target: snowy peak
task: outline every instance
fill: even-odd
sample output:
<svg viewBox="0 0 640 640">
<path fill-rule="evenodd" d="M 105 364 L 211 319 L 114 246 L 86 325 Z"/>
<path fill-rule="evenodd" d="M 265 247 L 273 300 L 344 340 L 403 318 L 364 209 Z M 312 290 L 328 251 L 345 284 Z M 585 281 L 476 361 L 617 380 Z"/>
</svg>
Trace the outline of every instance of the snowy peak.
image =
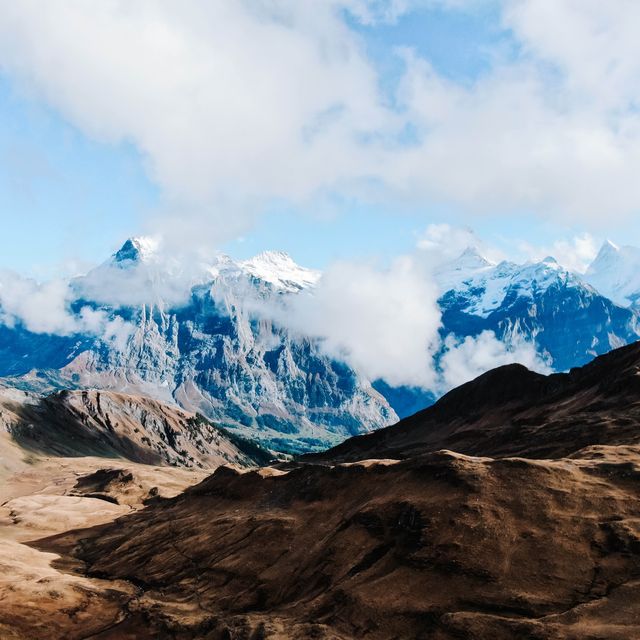
<svg viewBox="0 0 640 640">
<path fill-rule="evenodd" d="M 435 278 L 443 292 L 459 287 L 465 282 L 477 274 L 490 269 L 496 265 L 483 257 L 476 246 L 468 246 L 459 257 L 443 264 L 436 268 L 435 273 Z"/>
<path fill-rule="evenodd" d="M 463 253 L 464 260 L 470 260 L 470 267 L 452 271 L 450 264 L 447 270 L 436 274 L 444 294 L 455 297 L 465 313 L 485 318 L 504 305 L 507 300 L 532 299 L 552 286 L 558 284 L 576 286 L 584 286 L 578 278 L 565 269 L 551 256 L 540 262 L 529 262 L 522 264 L 504 261 L 496 265 L 484 259 L 473 261 Z"/>
<path fill-rule="evenodd" d="M 298 265 L 287 253 L 279 251 L 265 251 L 250 259 L 239 263 L 241 270 L 247 274 L 270 284 L 279 289 L 291 291 L 303 289 L 315 285 L 320 276 L 319 272 Z"/>
<path fill-rule="evenodd" d="M 145 262 L 149 260 L 157 250 L 158 246 L 157 241 L 149 237 L 140 236 L 127 239 L 120 249 L 112 255 L 111 262 L 112 264 L 125 267 L 135 263 Z"/>
<path fill-rule="evenodd" d="M 636 304 L 640 298 L 640 248 L 629 246 L 620 247 L 607 240 L 601 248 L 597 256 L 585 273 L 584 279 L 601 293 L 620 305 L 627 306 Z"/>
<path fill-rule="evenodd" d="M 602 265 L 613 259 L 615 260 L 620 252 L 620 248 L 614 243 L 607 239 L 603 244 L 594 261 L 589 268 L 590 269 L 598 265 Z"/>
<path fill-rule="evenodd" d="M 482 268 L 494 265 L 493 263 L 486 259 L 479 251 L 477 247 L 473 246 L 468 246 L 463 252 L 454 262 L 459 269 L 466 268 Z"/>
</svg>

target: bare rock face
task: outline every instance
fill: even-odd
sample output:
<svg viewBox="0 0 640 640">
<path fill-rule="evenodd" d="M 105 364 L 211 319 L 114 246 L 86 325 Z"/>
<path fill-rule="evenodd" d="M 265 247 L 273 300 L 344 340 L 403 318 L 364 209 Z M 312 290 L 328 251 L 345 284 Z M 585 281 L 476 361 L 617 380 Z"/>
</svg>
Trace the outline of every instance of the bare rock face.
<svg viewBox="0 0 640 640">
<path fill-rule="evenodd" d="M 295 264 L 287 254 L 268 252 L 247 261 L 234 261 L 224 255 L 212 256 L 208 264 L 188 267 L 159 256 L 148 239 L 132 238 L 104 264 L 72 282 L 71 312 L 80 320 L 83 313 L 99 313 L 110 327 L 101 334 L 78 329 L 79 333 L 65 336 L 33 333 L 18 323 L 14 326 L 0 324 L 0 374 L 22 388 L 43 393 L 58 389 L 107 389 L 176 403 L 271 449 L 294 454 L 323 450 L 349 437 L 382 428 L 434 401 L 441 389 L 394 388 L 382 380 L 371 380 L 348 364 L 326 354 L 318 335 L 303 335 L 287 326 L 286 302 L 299 295 L 310 296 L 320 274 Z M 457 259 L 440 267 L 436 275 L 441 295 L 438 302 L 442 315 L 442 333 L 462 339 L 489 331 L 508 343 L 517 338 L 532 342 L 538 352 L 556 371 L 587 363 L 592 357 L 635 340 L 640 336 L 640 326 L 635 283 L 621 297 L 605 286 L 603 294 L 550 258 L 534 264 L 490 263 L 470 247 Z M 617 270 L 616 262 L 605 261 L 605 275 Z M 635 258 L 624 271 L 635 273 Z"/>
<path fill-rule="evenodd" d="M 72 282 L 74 314 L 87 309 L 104 315 L 115 329 L 102 335 L 84 334 L 65 336 L 34 334 L 20 325 L 11 327 L 0 324 L 0 376 L 9 376 L 12 384 L 40 393 L 60 389 L 104 389 L 155 398 L 166 403 L 176 402 L 189 412 L 198 414 L 274 450 L 294 453 L 324 449 L 351 436 L 396 422 L 397 414 L 366 377 L 326 354 L 313 336 L 301 336 L 271 319 L 284 300 L 312 288 L 320 274 L 296 265 L 286 254 L 268 252 L 242 263 L 217 255 L 191 275 L 154 255 L 151 246 L 132 238 L 108 261 Z"/>
</svg>

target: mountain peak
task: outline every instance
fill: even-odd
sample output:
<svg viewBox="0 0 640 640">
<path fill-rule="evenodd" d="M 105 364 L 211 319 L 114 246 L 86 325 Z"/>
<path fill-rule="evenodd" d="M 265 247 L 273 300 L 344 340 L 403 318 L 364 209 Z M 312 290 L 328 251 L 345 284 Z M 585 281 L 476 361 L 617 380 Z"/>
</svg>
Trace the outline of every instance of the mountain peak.
<svg viewBox="0 0 640 640">
<path fill-rule="evenodd" d="M 475 245 L 469 245 L 455 261 L 456 263 L 465 265 L 466 266 L 490 266 L 492 263 L 483 256 Z"/>
<path fill-rule="evenodd" d="M 631 247 L 620 247 L 607 239 L 602 245 L 597 255 L 588 268 L 586 274 L 589 275 L 596 275 L 612 269 L 619 269 L 622 263 L 626 262 L 629 257 L 637 253 L 637 250 Z"/>
<path fill-rule="evenodd" d="M 620 247 L 607 238 L 602 245 L 597 255 L 588 268 L 587 273 L 596 271 L 604 264 L 608 264 L 611 260 L 615 260 L 620 255 L 621 251 Z"/>
<path fill-rule="evenodd" d="M 287 252 L 280 251 L 265 251 L 240 263 L 242 270 L 249 274 L 281 289 L 298 289 L 308 287 L 316 283 L 320 276 L 319 272 L 298 265 Z"/>
<path fill-rule="evenodd" d="M 146 261 L 157 249 L 158 243 L 152 237 L 139 236 L 127 239 L 122 246 L 112 257 L 112 263 L 120 265 L 132 263 L 137 263 Z"/>
<path fill-rule="evenodd" d="M 272 250 L 267 250 L 258 254 L 245 262 L 259 263 L 257 262 L 281 265 L 282 264 L 292 264 L 298 266 L 288 253 L 284 251 Z"/>
<path fill-rule="evenodd" d="M 618 304 L 625 306 L 629 306 L 636 303 L 640 297 L 640 249 L 632 246 L 618 246 L 608 239 L 603 244 L 598 254 L 587 270 L 584 277 L 592 286 Z"/>
</svg>

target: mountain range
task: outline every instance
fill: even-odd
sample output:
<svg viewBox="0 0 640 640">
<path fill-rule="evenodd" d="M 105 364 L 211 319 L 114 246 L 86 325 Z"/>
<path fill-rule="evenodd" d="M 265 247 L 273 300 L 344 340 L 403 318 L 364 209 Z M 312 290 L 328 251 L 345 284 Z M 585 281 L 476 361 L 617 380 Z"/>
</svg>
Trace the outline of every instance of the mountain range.
<svg viewBox="0 0 640 640">
<path fill-rule="evenodd" d="M 337 357 L 326 353 L 317 339 L 289 329 L 284 322 L 259 314 L 260 305 L 276 305 L 292 296 L 311 295 L 322 274 L 299 266 L 285 253 L 267 252 L 245 261 L 235 261 L 222 254 L 191 267 L 162 255 L 148 238 L 130 238 L 109 260 L 70 283 L 69 308 L 76 325 L 64 331 L 35 331 L 20 321 L 0 323 L 0 374 L 8 385 L 43 395 L 64 389 L 100 389 L 147 396 L 177 405 L 274 450 L 292 453 L 323 449 L 351 436 L 379 429 L 432 403 L 444 390 L 390 386 L 384 379 L 373 380 Z M 441 337 L 477 337 L 488 331 L 508 346 L 522 341 L 533 344 L 541 359 L 554 371 L 565 371 L 640 337 L 639 291 L 640 250 L 606 243 L 584 276 L 570 272 L 552 258 L 525 264 L 489 261 L 471 246 L 457 258 L 437 266 L 434 276 L 440 291 Z M 445 344 L 435 356 L 436 366 L 447 348 Z"/>
</svg>

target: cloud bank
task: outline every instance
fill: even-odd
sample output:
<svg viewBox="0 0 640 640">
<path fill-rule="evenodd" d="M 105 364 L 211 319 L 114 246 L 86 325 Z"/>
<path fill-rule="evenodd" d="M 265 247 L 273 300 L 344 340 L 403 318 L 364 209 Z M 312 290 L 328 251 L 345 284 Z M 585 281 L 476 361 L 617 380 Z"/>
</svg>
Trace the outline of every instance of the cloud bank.
<svg viewBox="0 0 640 640">
<path fill-rule="evenodd" d="M 533 344 L 517 337 L 508 344 L 498 340 L 494 333 L 490 331 L 483 331 L 479 336 L 460 339 L 450 335 L 444 340 L 444 353 L 440 361 L 441 375 L 440 385 L 443 390 L 451 389 L 475 378 L 490 369 L 512 363 L 519 363 L 534 371 L 547 374 L 552 372 L 549 363 L 539 356 Z"/>
<path fill-rule="evenodd" d="M 110 144 L 129 143 L 139 150 L 151 179 L 161 187 L 164 203 L 149 225 L 180 249 L 223 243 L 249 227 L 270 202 L 284 202 L 301 210 L 333 195 L 367 201 L 382 199 L 423 204 L 451 202 L 470 212 L 530 211 L 574 221 L 610 222 L 637 213 L 640 203 L 640 54 L 640 44 L 633 27 L 640 19 L 640 4 L 625 1 L 507 0 L 499 1 L 501 28 L 512 46 L 495 48 L 490 68 L 471 81 L 459 82 L 442 74 L 417 50 L 405 47 L 395 51 L 401 69 L 390 95 L 382 91 L 382 71 L 368 55 L 365 39 L 352 22 L 370 27 L 435 4 L 449 11 L 472 12 L 483 6 L 483 0 L 368 1 L 364 0 L 232 0 L 210 3 L 199 0 L 109 0 L 52 2 L 0 0 L 0 70 L 18 81 L 26 91 L 48 103 L 91 138 Z M 380 271 L 370 264 L 342 263 L 328 269 L 312 300 L 297 299 L 290 323 L 319 337 L 329 353 L 342 354 L 371 375 L 432 384 L 436 375 L 421 359 L 436 349 L 439 321 L 432 284 L 422 276 L 427 258 L 413 254 Z M 6 276 L 0 296 L 4 323 L 23 322 L 30 330 L 68 335 L 77 331 L 105 331 L 108 318 L 90 313 L 68 314 L 69 290 L 63 282 L 41 284 Z M 483 362 L 530 355 L 522 345 L 504 349 L 483 335 L 472 343 L 448 344 L 444 377 L 451 382 L 483 367 Z M 580 270 L 593 253 L 593 240 L 586 236 L 549 251 L 565 253 L 564 263 Z M 134 302 L 116 277 L 104 291 L 99 278 L 90 294 L 108 304 Z M 438 229 L 432 229 L 422 240 L 425 247 L 438 242 Z M 121 299 L 114 301 L 112 291 L 120 288 Z M 462 232 L 451 247 L 465 241 Z"/>
<path fill-rule="evenodd" d="M 344 262 L 334 264 L 323 275 L 315 290 L 308 294 L 299 295 L 292 299 L 280 321 L 284 325 L 302 334 L 319 338 L 326 353 L 349 364 L 372 379 L 382 378 L 392 385 L 412 384 L 432 389 L 436 382 L 432 359 L 438 347 L 441 312 L 437 304 L 438 292 L 434 284 L 418 266 L 412 257 L 404 256 L 396 260 L 389 268 L 381 269 L 370 263 Z"/>
<path fill-rule="evenodd" d="M 395 51 L 401 68 L 391 97 L 381 90 L 382 72 L 367 54 L 365 38 L 351 23 L 374 26 L 435 4 L 451 12 L 475 12 L 488 3 L 481 1 L 323 0 L 309 4 L 295 0 L 233 0 L 211 3 L 194 0 L 140 0 L 134 3 L 111 0 L 52 2 L 0 0 L 0 69 L 55 108 L 90 137 L 109 143 L 130 142 L 139 149 L 152 179 L 163 189 L 165 216 L 154 217 L 152 231 L 164 230 L 177 243 L 224 241 L 250 226 L 268 202 L 283 200 L 302 209 L 332 194 L 368 200 L 399 198 L 417 203 L 454 202 L 469 211 L 528 211 L 597 223 L 605 211 L 608 221 L 637 213 L 640 202 L 640 118 L 637 107 L 640 96 L 640 44 L 633 27 L 640 19 L 638 3 L 561 0 L 503 0 L 498 3 L 503 40 L 493 49 L 491 67 L 470 82 L 458 82 L 439 73 L 421 53 L 409 47 Z"/>
<path fill-rule="evenodd" d="M 124 348 L 127 339 L 134 329 L 132 325 L 102 309 L 95 309 L 88 305 L 84 306 L 77 312 L 72 311 L 71 304 L 76 298 L 69 281 L 59 279 L 41 283 L 9 271 L 1 271 L 0 276 L 0 323 L 10 327 L 21 325 L 30 332 L 66 336 L 81 334 L 98 336 L 120 349 Z"/>
<path fill-rule="evenodd" d="M 218 267 L 201 265 L 198 270 L 184 268 L 154 245 L 155 250 L 131 260 L 132 245 L 86 275 L 69 281 L 57 280 L 41 283 L 7 272 L 0 274 L 0 323 L 10 326 L 20 325 L 32 332 L 66 336 L 91 335 L 111 343 L 122 351 L 137 328 L 119 316 L 121 308 L 157 307 L 165 312 L 188 303 L 193 284 L 207 284 L 221 313 L 238 313 L 269 320 L 293 334 L 316 343 L 326 355 L 346 363 L 370 380 L 383 379 L 392 386 L 410 385 L 441 393 L 492 368 L 513 361 L 545 373 L 550 368 L 536 353 L 535 346 L 516 335 L 506 343 L 499 341 L 493 333 L 485 332 L 474 338 L 441 337 L 441 311 L 437 303 L 441 292 L 434 278 L 434 269 L 476 236 L 469 231 L 438 225 L 426 230 L 412 254 L 401 256 L 387 266 L 368 261 L 346 261 L 334 263 L 312 289 L 289 295 L 264 295 L 247 274 L 227 258 L 218 255 Z M 147 246 L 139 242 L 142 251 Z"/>
</svg>

